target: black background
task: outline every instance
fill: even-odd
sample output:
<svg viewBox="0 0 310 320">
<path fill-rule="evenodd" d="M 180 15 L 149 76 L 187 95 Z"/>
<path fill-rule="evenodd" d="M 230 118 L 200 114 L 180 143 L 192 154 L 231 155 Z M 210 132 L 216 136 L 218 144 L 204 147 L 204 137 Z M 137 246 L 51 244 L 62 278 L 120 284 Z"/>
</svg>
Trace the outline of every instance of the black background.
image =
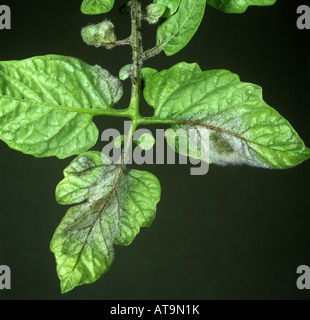
<svg viewBox="0 0 310 320">
<path fill-rule="evenodd" d="M 11 150 L 1 141 L 0 146 L 0 264 L 10 265 L 12 272 L 12 290 L 0 290 L 0 299 L 310 299 L 310 291 L 299 291 L 296 286 L 296 268 L 302 264 L 310 265 L 309 162 L 287 171 L 267 170 L 245 167 L 212 167 L 206 176 L 189 176 L 190 165 L 158 165 L 140 166 L 144 170 L 149 170 L 159 178 L 162 186 L 162 199 L 158 206 L 157 216 L 151 228 L 143 229 L 130 247 L 116 247 L 116 258 L 109 272 L 95 284 L 79 287 L 65 295 L 61 295 L 53 255 L 49 250 L 49 243 L 55 229 L 65 213 L 67 209 L 57 204 L 54 197 L 55 186 L 62 178 L 62 171 L 72 159 L 60 160 L 55 158 L 39 159 Z M 298 30 L 296 25 L 298 5 L 309 1 L 280 1 L 273 7 L 251 7 L 244 15 L 230 15 L 221 13 L 208 7 L 200 28 L 188 46 L 173 57 L 166 57 L 163 53 L 145 63 L 160 70 L 181 61 L 198 62 L 202 69 L 225 68 L 239 74 L 243 81 L 255 83 L 263 87 L 265 101 L 286 117 L 309 147 L 310 143 L 309 40 L 310 30 Z M 116 76 L 121 67 L 131 61 L 130 47 L 120 47 L 110 51 L 88 47 L 81 42 L 80 31 L 84 25 L 101 21 L 103 16 L 84 16 L 79 12 L 80 1 L 69 0 L 61 1 L 16 0 L 3 2 L 12 9 L 12 30 L 0 30 L 0 60 L 14 60 L 52 53 L 77 57 L 90 64 L 100 64 Z M 130 34 L 130 18 L 119 15 L 118 8 L 122 2 L 117 0 L 115 8 L 106 16 L 114 22 L 119 40 Z M 123 123 L 119 119 L 97 117 L 95 121 L 101 131 L 114 126 L 122 131 Z M 144 45 L 147 49 L 154 44 L 156 27 L 144 23 Z M 126 108 L 129 100 L 130 82 L 123 83 L 127 92 L 118 105 Z M 151 115 L 151 108 L 142 103 L 142 114 Z M 101 151 L 103 143 L 99 142 L 93 149 Z"/>
</svg>

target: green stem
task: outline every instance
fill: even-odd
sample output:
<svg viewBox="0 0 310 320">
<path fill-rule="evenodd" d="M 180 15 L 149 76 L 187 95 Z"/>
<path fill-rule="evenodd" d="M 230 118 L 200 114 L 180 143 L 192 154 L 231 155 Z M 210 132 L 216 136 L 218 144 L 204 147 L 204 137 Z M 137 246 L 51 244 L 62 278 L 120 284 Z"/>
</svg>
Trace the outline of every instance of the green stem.
<svg viewBox="0 0 310 320">
<path fill-rule="evenodd" d="M 141 90 L 141 79 L 142 77 L 141 72 L 144 59 L 162 50 L 162 45 L 156 47 L 145 52 L 143 52 L 141 32 L 141 23 L 142 19 L 141 4 L 141 0 L 132 0 L 131 3 L 131 37 L 130 35 L 132 50 L 132 73 L 131 96 L 129 108 L 125 109 L 110 109 L 99 111 L 98 114 L 105 115 L 109 115 L 119 117 L 129 117 L 132 121 L 132 125 L 130 129 L 131 133 L 129 136 L 133 135 L 138 125 L 145 124 L 176 124 L 181 122 L 177 120 L 167 119 L 163 119 L 156 117 L 141 117 L 139 110 L 139 106 Z M 129 138 L 127 142 L 129 146 Z"/>
<path fill-rule="evenodd" d="M 139 108 L 139 104 L 141 88 L 141 74 L 143 59 L 143 53 L 141 31 L 141 21 L 142 17 L 140 0 L 131 0 L 131 14 L 132 28 L 131 32 L 132 50 L 132 65 L 133 63 L 132 72 L 132 80 L 131 99 L 129 109 L 132 113 L 132 119 L 135 126 L 140 117 Z"/>
<path fill-rule="evenodd" d="M 143 58 L 142 59 L 143 51 L 142 47 L 141 26 L 141 16 L 142 18 L 140 0 L 131 0 L 131 20 L 132 28 L 131 33 L 132 59 L 132 81 L 131 96 L 129 108 L 123 112 L 131 118 L 132 122 L 129 132 L 125 141 L 121 168 L 123 168 L 126 163 L 128 155 L 132 145 L 132 138 L 141 118 L 139 110 L 139 104 L 141 88 L 141 74 Z"/>
<path fill-rule="evenodd" d="M 153 124 L 179 124 L 183 122 L 180 120 L 170 119 L 166 119 L 155 117 L 141 117 L 138 122 L 139 125 L 146 124 L 144 125 Z"/>
<path fill-rule="evenodd" d="M 161 44 L 145 51 L 143 54 L 143 60 L 146 60 L 160 53 L 165 45 L 166 44 Z"/>
<path fill-rule="evenodd" d="M 94 116 L 98 115 L 103 116 L 107 116 L 122 117 L 126 117 L 131 118 L 132 113 L 131 112 L 129 108 L 125 109 L 109 109 L 97 110 L 93 110 L 89 111 L 89 109 L 85 109 L 85 112 L 83 112 L 84 110 L 84 108 L 81 112 L 79 108 L 79 113 L 84 113 L 93 114 Z"/>
</svg>

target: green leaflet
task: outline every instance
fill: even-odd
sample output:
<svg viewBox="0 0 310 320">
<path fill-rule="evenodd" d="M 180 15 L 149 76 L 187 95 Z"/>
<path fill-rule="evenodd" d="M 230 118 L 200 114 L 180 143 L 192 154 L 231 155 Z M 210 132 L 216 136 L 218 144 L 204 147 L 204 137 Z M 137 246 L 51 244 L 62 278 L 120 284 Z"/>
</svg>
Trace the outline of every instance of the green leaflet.
<svg viewBox="0 0 310 320">
<path fill-rule="evenodd" d="M 93 46 L 97 48 L 102 46 L 106 48 L 107 49 L 113 49 L 115 46 L 114 42 L 117 40 L 114 30 L 114 25 L 110 21 L 106 20 L 94 25 L 90 25 L 83 28 L 81 32 L 81 36 L 82 36 L 84 42 L 88 45 Z"/>
<path fill-rule="evenodd" d="M 238 76 L 226 70 L 201 71 L 197 64 L 189 64 L 182 62 L 167 70 L 163 70 L 150 80 L 144 90 L 144 96 L 146 100 L 155 110 L 155 116 L 164 119 L 173 119 L 180 123 L 173 124 L 173 129 L 183 128 L 187 130 L 194 128 L 199 134 L 202 129 L 207 129 L 209 134 L 209 161 L 221 165 L 230 164 L 247 164 L 262 167 L 286 169 L 295 166 L 305 160 L 310 158 L 310 149 L 305 147 L 303 142 L 289 123 L 276 111 L 264 102 L 262 96 L 262 89 L 258 86 L 248 83 L 241 82 Z"/>
<path fill-rule="evenodd" d="M 276 0 L 207 0 L 207 3 L 211 6 L 217 9 L 226 13 L 243 13 L 247 10 L 248 6 L 267 6 L 272 5 L 276 3 Z"/>
<path fill-rule="evenodd" d="M 75 58 L 52 55 L 48 55 L 19 61 L 0 62 L 0 139 L 6 142 L 10 147 L 19 151 L 39 157 L 57 156 L 62 159 L 86 151 L 94 145 L 98 138 L 98 130 L 92 121 L 93 115 L 100 114 L 100 110 L 111 108 L 122 96 L 122 87 L 119 80 L 110 75 L 107 71 L 98 66 L 93 67 Z"/>
<path fill-rule="evenodd" d="M 148 67 L 144 67 L 146 68 L 142 68 L 142 77 L 143 85 L 145 85 L 152 77 L 158 73 L 158 72 L 156 69 Z M 119 78 L 124 81 L 124 80 L 128 79 L 131 75 L 132 64 L 127 64 L 120 69 L 119 74 Z"/>
<path fill-rule="evenodd" d="M 184 48 L 191 39 L 197 30 L 202 20 L 204 13 L 206 4 L 206 0 L 182 0 L 179 7 L 178 11 L 167 19 L 158 27 L 157 34 L 157 45 L 163 48 L 167 56 L 171 56 L 179 51 Z"/>
<path fill-rule="evenodd" d="M 124 80 L 123 81 L 129 78 L 131 74 L 132 64 L 128 64 L 124 66 L 120 69 L 119 74 L 119 76 L 120 80 Z"/>
<path fill-rule="evenodd" d="M 83 14 L 90 15 L 95 15 L 109 12 L 113 7 L 114 5 L 114 0 L 84 0 L 81 6 L 81 11 Z"/>
<path fill-rule="evenodd" d="M 158 71 L 156 69 L 148 67 L 146 67 L 142 69 L 142 76 L 143 84 L 145 85 L 152 77 L 158 73 Z"/>
<path fill-rule="evenodd" d="M 145 19 L 151 24 L 154 24 L 158 22 L 159 20 L 164 14 L 166 10 L 166 6 L 165 6 L 158 4 L 151 4 L 146 7 L 146 15 Z"/>
<path fill-rule="evenodd" d="M 85 201 L 84 203 L 70 208 L 55 232 L 50 247 L 56 258 L 58 275 L 61 281 L 61 289 L 63 293 L 67 292 L 80 285 L 94 282 L 107 272 L 114 259 L 113 244 L 125 246 L 129 245 L 139 232 L 141 227 L 149 227 L 155 217 L 156 206 L 160 199 L 160 185 L 156 177 L 150 173 L 136 170 L 125 170 L 119 165 L 114 164 L 106 157 L 99 152 L 86 152 L 75 159 L 64 171 L 64 178 L 57 187 L 56 192 L 57 201 L 62 204 L 76 204 Z"/>
<path fill-rule="evenodd" d="M 177 10 L 180 4 L 181 0 L 153 0 L 154 4 L 157 4 L 165 6 L 167 8 L 163 16 L 163 17 L 167 18 L 174 14 Z"/>
</svg>

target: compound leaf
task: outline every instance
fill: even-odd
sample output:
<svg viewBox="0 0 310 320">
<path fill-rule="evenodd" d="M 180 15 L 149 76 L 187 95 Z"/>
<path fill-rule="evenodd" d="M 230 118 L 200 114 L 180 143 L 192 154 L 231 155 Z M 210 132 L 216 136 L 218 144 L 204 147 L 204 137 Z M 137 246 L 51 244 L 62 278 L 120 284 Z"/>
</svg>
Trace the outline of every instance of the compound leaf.
<svg viewBox="0 0 310 320">
<path fill-rule="evenodd" d="M 211 6 L 217 9 L 226 13 L 243 13 L 247 10 L 249 6 L 268 6 L 272 5 L 276 3 L 276 0 L 207 0 L 207 3 Z"/>
<path fill-rule="evenodd" d="M 191 39 L 197 30 L 202 20 L 204 13 L 206 4 L 206 0 L 182 0 L 176 13 L 169 17 L 159 25 L 157 32 L 157 46 L 159 46 L 163 49 L 167 56 L 171 56 L 179 51 L 184 48 Z"/>
<path fill-rule="evenodd" d="M 56 258 L 58 275 L 61 281 L 61 291 L 65 293 L 80 285 L 94 282 L 107 272 L 112 263 L 114 257 L 113 244 L 125 246 L 130 244 L 139 232 L 141 227 L 149 227 L 155 217 L 157 203 L 160 199 L 160 185 L 156 177 L 149 172 L 134 170 L 124 170 L 121 165 L 114 164 L 105 156 L 98 152 L 89 151 L 79 156 L 64 170 L 65 178 L 58 185 L 56 191 L 56 198 L 60 204 L 79 204 L 70 208 L 55 232 L 50 247 Z"/>
<path fill-rule="evenodd" d="M 92 120 L 93 116 L 103 110 L 110 108 L 122 97 L 122 87 L 119 80 L 113 76 L 107 71 L 98 66 L 93 67 L 75 58 L 53 55 L 36 57 L 20 61 L 12 61 L 0 62 L 0 139 L 4 141 L 12 148 L 25 153 L 40 157 L 56 156 L 61 159 L 86 151 L 94 145 L 98 138 L 98 130 Z"/>
<path fill-rule="evenodd" d="M 289 123 L 276 111 L 265 103 L 262 97 L 262 90 L 259 86 L 248 83 L 241 82 L 238 76 L 226 70 L 219 70 L 201 71 L 197 64 L 189 64 L 182 62 L 167 70 L 163 70 L 153 77 L 147 84 L 144 91 L 145 100 L 155 109 L 155 117 L 174 120 L 173 131 L 182 128 L 188 132 L 190 128 L 196 131 L 202 145 L 203 140 L 208 139 L 208 145 L 209 151 L 206 158 L 201 157 L 203 160 L 222 165 L 231 164 L 245 164 L 262 167 L 283 169 L 293 167 L 305 160 L 310 158 L 310 149 L 305 147 L 304 143 Z M 189 147 L 193 143 L 189 134 L 187 134 Z M 202 130 L 207 131 L 208 135 L 202 134 Z"/>
<path fill-rule="evenodd" d="M 83 14 L 90 15 L 95 15 L 109 12 L 113 7 L 114 5 L 114 0 L 84 0 L 81 6 L 81 11 Z"/>
</svg>

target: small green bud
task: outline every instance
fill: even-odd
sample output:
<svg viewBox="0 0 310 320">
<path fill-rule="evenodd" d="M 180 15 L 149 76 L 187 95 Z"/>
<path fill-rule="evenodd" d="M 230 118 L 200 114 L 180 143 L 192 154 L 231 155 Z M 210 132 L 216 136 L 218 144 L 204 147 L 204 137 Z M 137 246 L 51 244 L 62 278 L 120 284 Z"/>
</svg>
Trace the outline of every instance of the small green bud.
<svg viewBox="0 0 310 320">
<path fill-rule="evenodd" d="M 114 25 L 110 21 L 106 20 L 96 25 L 91 25 L 83 28 L 81 32 L 82 37 L 84 42 L 88 45 L 98 47 L 104 47 L 107 49 L 111 49 L 115 47 L 114 41 L 115 43 L 117 39 L 116 36 L 114 32 Z"/>
<path fill-rule="evenodd" d="M 154 24 L 158 22 L 161 17 L 162 17 L 166 10 L 166 7 L 162 5 L 158 4 L 151 4 L 146 7 L 146 13 L 147 15 L 145 19 L 151 24 Z"/>
<path fill-rule="evenodd" d="M 121 70 L 119 72 L 119 77 L 121 80 L 125 80 L 129 78 L 131 74 L 132 64 L 128 64 L 121 68 Z"/>
<path fill-rule="evenodd" d="M 144 150 L 148 150 L 152 149 L 156 141 L 155 140 L 152 134 L 146 133 L 145 133 L 141 135 L 138 141 L 135 141 L 136 144 L 140 146 L 140 148 Z"/>
</svg>

